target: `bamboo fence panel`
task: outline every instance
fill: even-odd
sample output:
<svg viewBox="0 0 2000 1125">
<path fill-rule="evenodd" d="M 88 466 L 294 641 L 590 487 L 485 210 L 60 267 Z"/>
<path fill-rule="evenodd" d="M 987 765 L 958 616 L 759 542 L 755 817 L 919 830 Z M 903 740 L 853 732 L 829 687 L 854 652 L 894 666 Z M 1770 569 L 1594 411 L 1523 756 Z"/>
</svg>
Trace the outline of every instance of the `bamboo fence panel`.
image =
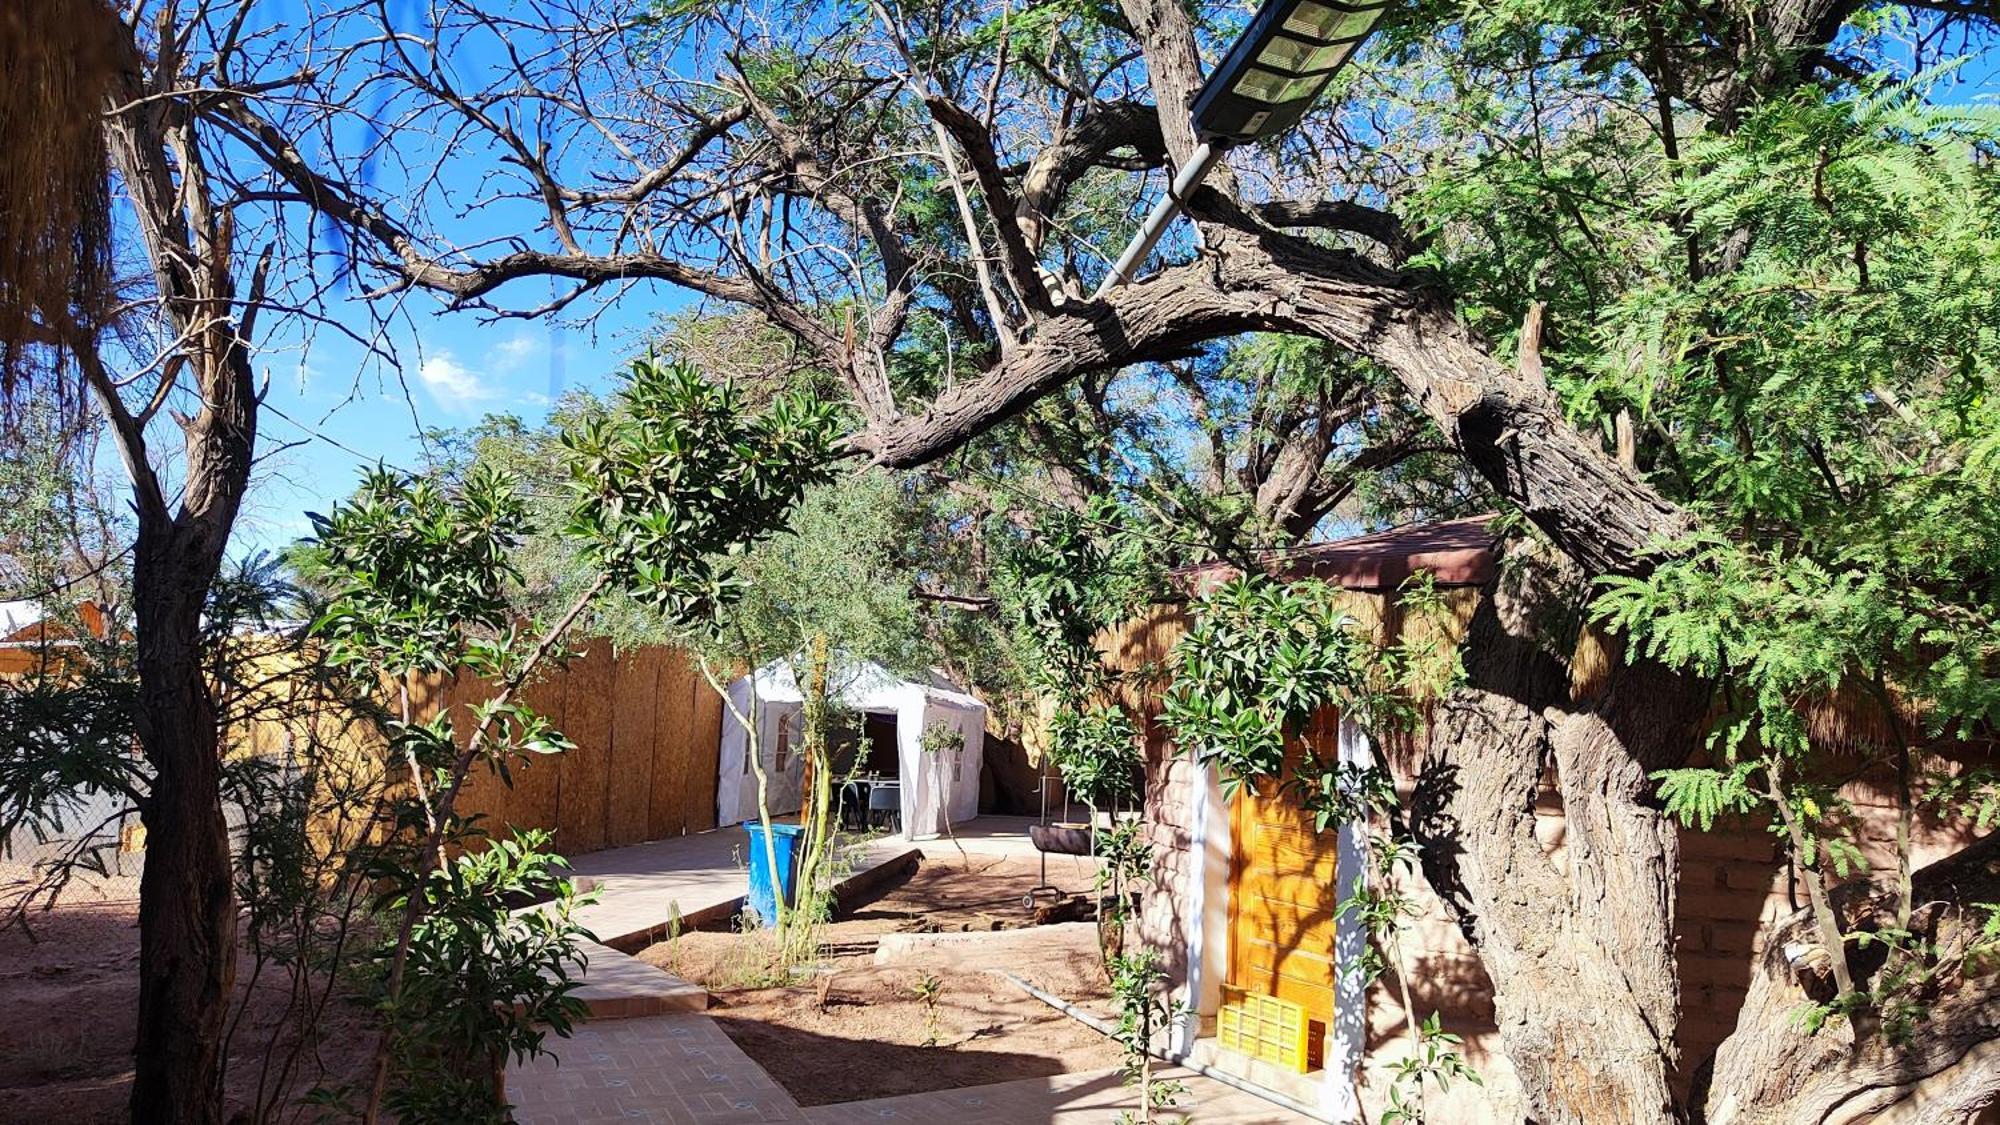
<svg viewBox="0 0 2000 1125">
<path fill-rule="evenodd" d="M 543 715 L 575 744 L 563 755 L 516 760 L 510 767 L 511 785 L 483 766 L 475 766 L 460 793 L 457 811 L 482 817 L 482 828 L 499 837 L 511 827 L 554 829 L 556 850 L 571 855 L 715 828 L 715 772 L 720 726 L 720 700 L 693 671 L 689 656 L 658 645 L 619 652 L 599 641 L 564 668 L 552 670 L 522 690 L 522 701 Z M 348 788 L 360 788 L 369 778 L 395 786 L 408 784 L 405 764 L 389 757 L 380 732 L 371 724 L 323 712 L 304 720 L 320 744 L 319 760 L 338 762 Z M 466 674 L 459 677 L 420 677 L 410 683 L 411 717 L 419 722 L 447 710 L 461 744 L 476 726 L 471 707 L 492 697 L 495 684 Z M 252 724 L 238 738 L 245 751 L 281 752 L 293 744 L 294 732 Z M 330 819 L 315 835 L 339 835 Z"/>
<path fill-rule="evenodd" d="M 649 647 L 624 654 L 614 664 L 614 678 L 611 689 L 610 778 L 606 824 L 607 846 L 621 846 L 649 840 L 649 812 L 654 772 L 659 764 L 653 752 L 658 708 L 656 694 L 662 660 L 660 649 Z"/>
<path fill-rule="evenodd" d="M 604 849 L 608 836 L 609 794 L 615 746 L 612 740 L 615 671 L 610 643 L 600 640 L 589 645 L 564 671 L 564 720 L 561 728 L 577 748 L 557 759 L 559 779 L 556 821 L 558 849 L 570 852 L 589 852 Z"/>
<path fill-rule="evenodd" d="M 558 829 L 560 766 L 557 759 L 547 756 L 536 756 L 525 760 L 517 759 L 512 766 L 512 788 L 494 810 L 482 809 L 495 822 L 489 826 L 496 831 L 504 825 Z M 567 732 L 565 704 L 567 677 L 566 669 L 543 674 L 523 688 L 519 696 L 523 704 L 543 716 L 559 731 Z"/>
<path fill-rule="evenodd" d="M 689 660 L 668 658 L 657 672 L 655 699 L 655 740 L 666 745 L 693 744 L 695 731 L 692 701 L 704 698 L 720 711 L 721 702 L 711 691 L 705 698 L 693 694 L 699 676 Z M 686 757 L 678 755 L 655 756 L 648 797 L 648 835 L 659 838 L 687 830 L 683 794 L 690 778 Z M 713 785 L 706 818 L 703 827 L 713 826 L 714 814 Z M 709 757 L 713 759 L 720 748 L 712 745 Z"/>
<path fill-rule="evenodd" d="M 716 794 L 719 777 L 719 743 L 722 726 L 722 701 L 698 670 L 693 670 L 688 680 L 690 691 L 683 708 L 690 719 L 688 745 L 709 747 L 709 753 L 685 755 L 677 759 L 683 770 L 679 792 L 680 823 L 687 824 L 699 822 L 708 827 L 715 826 Z"/>
</svg>

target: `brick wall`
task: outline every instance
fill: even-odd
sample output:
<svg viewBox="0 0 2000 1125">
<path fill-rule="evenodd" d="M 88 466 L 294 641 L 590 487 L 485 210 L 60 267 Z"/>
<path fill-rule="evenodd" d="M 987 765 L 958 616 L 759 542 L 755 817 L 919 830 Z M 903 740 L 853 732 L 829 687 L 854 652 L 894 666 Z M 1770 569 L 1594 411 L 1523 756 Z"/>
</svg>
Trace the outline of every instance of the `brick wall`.
<svg viewBox="0 0 2000 1125">
<path fill-rule="evenodd" d="M 1186 904 L 1200 872 L 1193 846 L 1196 772 L 1191 762 L 1177 752 L 1158 718 L 1163 672 L 1173 644 L 1185 630 L 1186 618 L 1177 607 L 1163 606 L 1104 639 L 1107 661 L 1125 675 L 1125 704 L 1142 717 L 1146 757 L 1142 818 L 1152 851 L 1152 885 L 1143 896 L 1138 929 L 1139 938 L 1162 957 L 1162 965 L 1185 997 L 1187 962 Z"/>
</svg>

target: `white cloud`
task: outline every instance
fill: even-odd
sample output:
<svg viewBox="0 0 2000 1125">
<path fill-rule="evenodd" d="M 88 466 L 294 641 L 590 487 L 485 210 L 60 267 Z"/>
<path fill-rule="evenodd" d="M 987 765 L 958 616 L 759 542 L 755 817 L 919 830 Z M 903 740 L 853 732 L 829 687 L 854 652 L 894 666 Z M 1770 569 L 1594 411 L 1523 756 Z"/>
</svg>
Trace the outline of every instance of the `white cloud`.
<svg viewBox="0 0 2000 1125">
<path fill-rule="evenodd" d="M 461 403 L 473 403 L 491 400 L 497 396 L 497 390 L 483 380 L 481 376 L 459 362 L 449 352 L 439 351 L 425 358 L 418 371 L 418 378 L 439 402 L 448 407 Z"/>
<path fill-rule="evenodd" d="M 489 366 L 511 372 L 519 369 L 542 350 L 542 341 L 533 335 L 518 332 L 512 336 L 496 345 L 489 354 Z"/>
</svg>

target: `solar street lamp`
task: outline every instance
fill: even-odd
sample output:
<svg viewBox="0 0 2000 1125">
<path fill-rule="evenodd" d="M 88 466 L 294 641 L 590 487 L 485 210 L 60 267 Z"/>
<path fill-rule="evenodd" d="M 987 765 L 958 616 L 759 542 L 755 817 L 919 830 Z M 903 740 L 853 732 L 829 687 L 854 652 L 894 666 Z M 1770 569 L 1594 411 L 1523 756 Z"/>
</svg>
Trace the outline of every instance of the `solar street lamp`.
<svg viewBox="0 0 2000 1125">
<path fill-rule="evenodd" d="M 1188 196 L 1203 181 L 1228 148 L 1293 129 L 1337 73 L 1381 23 L 1389 4 L 1346 0 L 1267 0 L 1196 96 L 1191 113 L 1192 127 L 1201 142 L 1097 290 L 1098 298 L 1127 281 L 1151 253 Z"/>
</svg>

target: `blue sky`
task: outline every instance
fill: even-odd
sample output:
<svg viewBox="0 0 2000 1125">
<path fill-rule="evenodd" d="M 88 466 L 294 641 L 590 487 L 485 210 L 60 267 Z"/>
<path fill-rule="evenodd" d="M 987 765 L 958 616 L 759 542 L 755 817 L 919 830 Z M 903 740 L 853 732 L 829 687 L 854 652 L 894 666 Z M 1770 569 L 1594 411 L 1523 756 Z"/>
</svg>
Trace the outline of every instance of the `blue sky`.
<svg viewBox="0 0 2000 1125">
<path fill-rule="evenodd" d="M 359 344 L 323 327 L 306 337 L 296 324 L 262 348 L 260 371 L 271 383 L 259 446 L 265 453 L 258 480 L 236 535 L 237 548 L 245 552 L 282 546 L 308 531 L 304 512 L 322 509 L 351 489 L 361 469 L 377 460 L 408 468 L 421 460 L 421 431 L 469 425 L 488 413 L 511 413 L 533 422 L 567 389 L 610 387 L 626 359 L 639 350 L 655 318 L 685 305 L 689 297 L 664 286 L 629 291 L 587 323 L 514 320 L 493 322 L 474 312 L 445 312 L 427 295 L 413 296 L 400 323 L 386 334 L 402 373 L 369 356 Z M 370 319 L 355 300 L 335 305 L 348 325 L 361 332 Z"/>
<path fill-rule="evenodd" d="M 260 469 L 233 540 L 240 554 L 284 546 L 308 532 L 307 511 L 322 511 L 351 490 L 363 469 L 377 462 L 410 469 L 421 462 L 424 431 L 468 426 L 487 414 L 511 414 L 538 423 L 561 393 L 576 388 L 606 390 L 661 317 L 688 306 L 695 296 L 662 284 L 638 283 L 575 301 L 562 319 L 499 319 L 479 310 L 447 311 L 438 297 L 423 291 L 369 305 L 342 277 L 338 232 L 322 229 L 314 246 L 322 284 L 332 283 L 325 311 L 347 331 L 295 318 L 272 326 L 260 346 L 259 369 L 271 384 L 260 439 Z M 491 149 L 469 141 L 449 155 L 427 146 L 426 133 L 418 130 L 401 135 L 394 154 L 363 164 L 370 193 L 391 203 L 414 190 L 407 182 L 445 161 L 451 176 L 435 187 L 452 197 L 438 206 L 453 218 L 444 235 L 459 246 L 482 245 L 519 233 L 533 239 L 540 211 L 511 198 L 485 198 L 479 206 L 463 207 L 464 196 L 482 196 L 499 171 Z M 493 43 L 474 39 L 475 48 L 452 53 L 451 78 L 465 88 L 478 88 L 494 74 Z M 401 109 L 377 102 L 369 112 L 349 115 L 338 125 L 351 152 L 373 149 L 382 138 L 371 119 L 394 117 Z M 491 295 L 502 308 L 527 308 L 556 295 L 548 282 L 523 278 Z M 282 29 L 311 10 L 315 0 L 279 1 L 253 10 L 252 22 Z M 390 0 L 384 13 L 398 24 L 429 31 L 419 0 Z M 381 283 L 384 275 L 364 271 L 362 284 Z M 376 355 L 352 335 L 374 340 Z"/>
</svg>

